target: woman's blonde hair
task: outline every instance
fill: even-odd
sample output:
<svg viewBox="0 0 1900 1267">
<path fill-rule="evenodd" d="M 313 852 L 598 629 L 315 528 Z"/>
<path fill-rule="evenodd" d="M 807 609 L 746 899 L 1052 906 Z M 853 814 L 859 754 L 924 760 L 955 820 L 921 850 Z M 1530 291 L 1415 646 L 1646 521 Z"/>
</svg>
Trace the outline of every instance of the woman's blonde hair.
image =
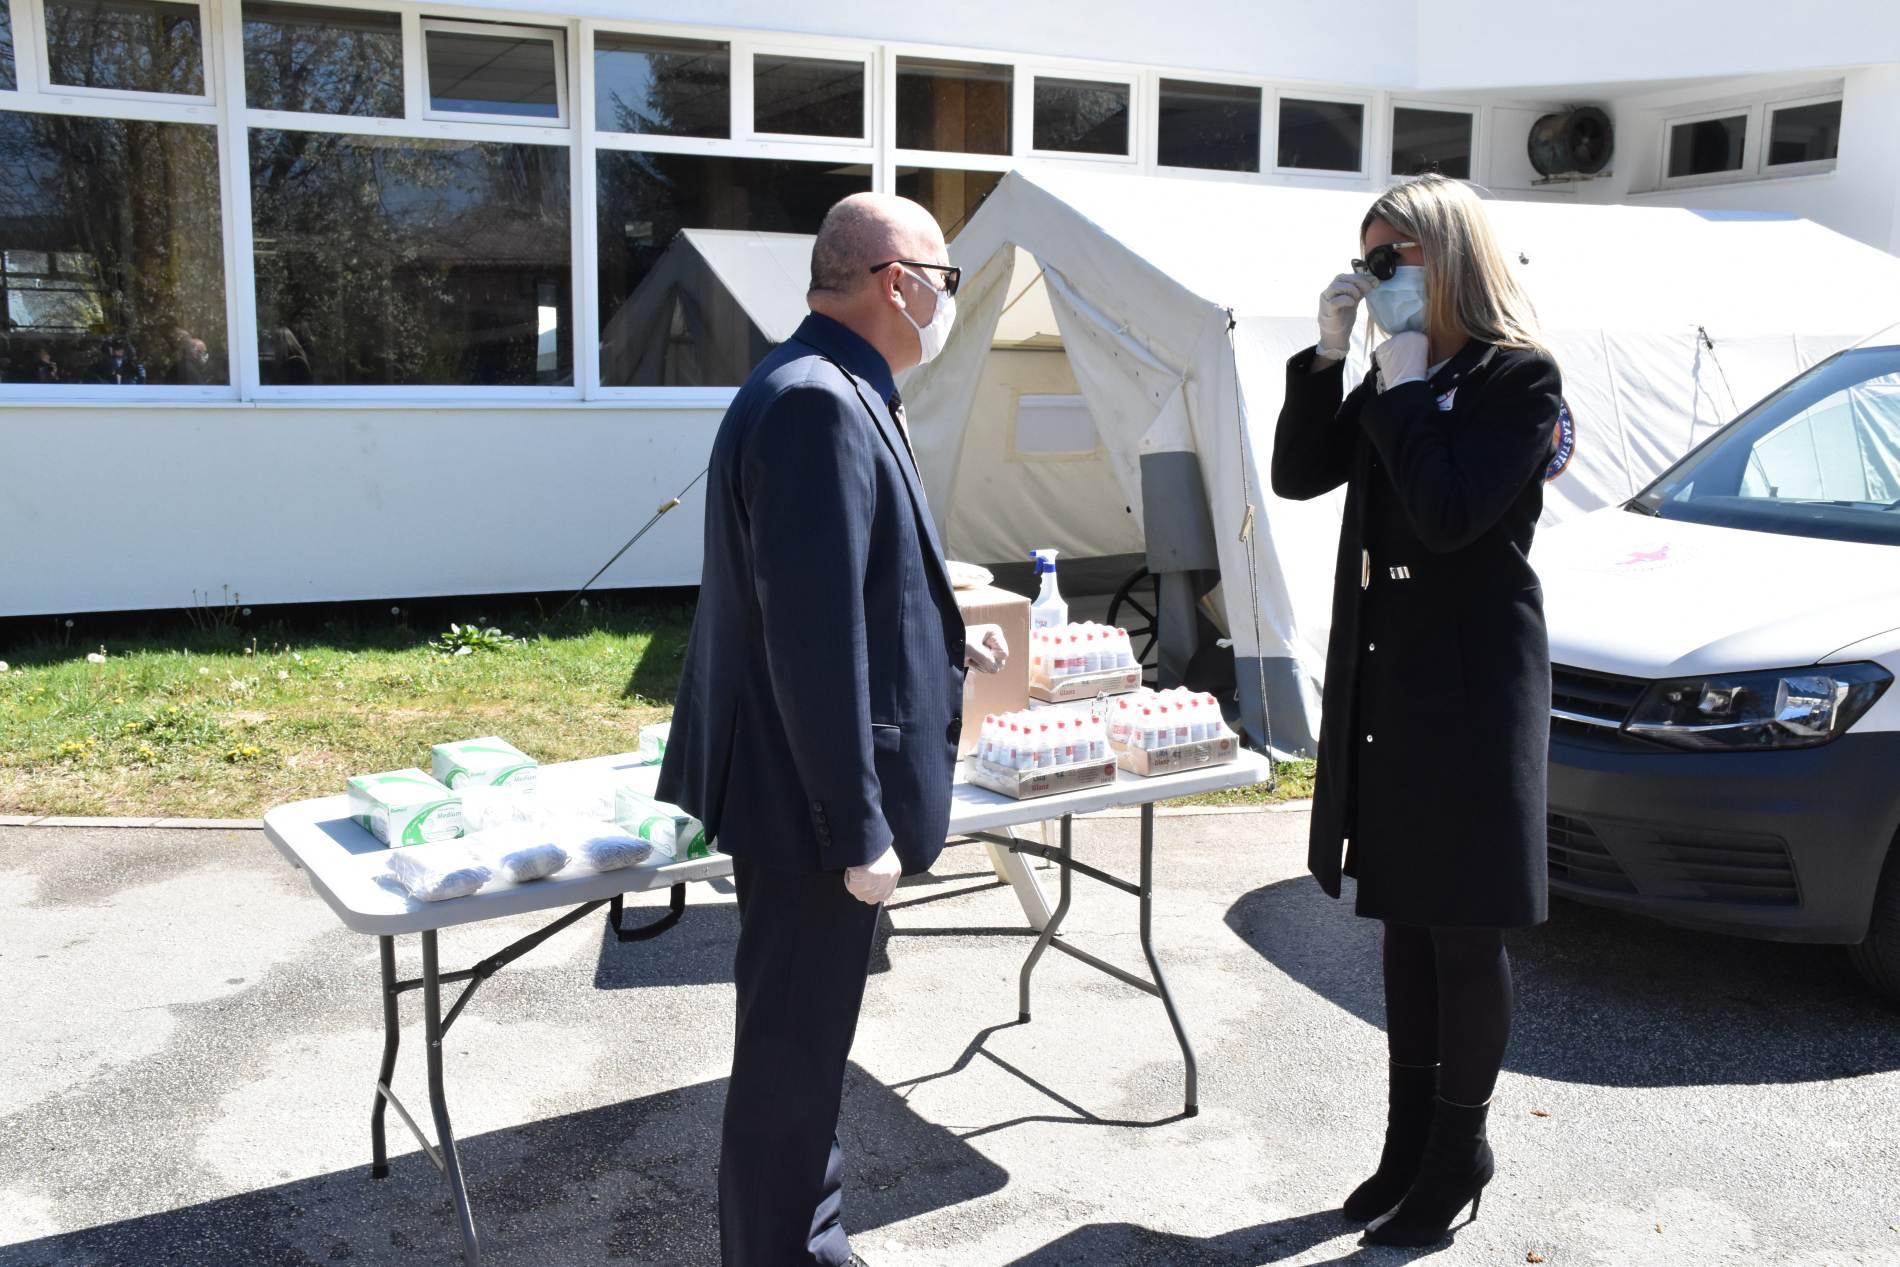
<svg viewBox="0 0 1900 1267">
<path fill-rule="evenodd" d="M 1418 243 L 1424 257 L 1428 331 L 1458 330 L 1470 338 L 1503 347 L 1542 349 L 1534 309 L 1499 247 L 1480 199 L 1464 182 L 1433 174 L 1393 184 L 1375 201 L 1362 223 L 1360 239 L 1374 220 L 1384 220 L 1405 239 Z"/>
</svg>

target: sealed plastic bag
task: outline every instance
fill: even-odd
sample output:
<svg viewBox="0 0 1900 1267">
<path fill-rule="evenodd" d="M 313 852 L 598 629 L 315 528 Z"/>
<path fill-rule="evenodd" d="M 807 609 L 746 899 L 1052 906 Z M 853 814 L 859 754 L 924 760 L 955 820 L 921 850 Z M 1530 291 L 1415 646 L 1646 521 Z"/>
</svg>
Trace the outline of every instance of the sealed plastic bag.
<svg viewBox="0 0 1900 1267">
<path fill-rule="evenodd" d="M 391 851 L 388 864 L 389 872 L 411 896 L 419 900 L 432 902 L 467 896 L 480 890 L 492 877 L 492 871 L 480 863 L 459 844 L 440 843 L 405 847 Z"/>
<path fill-rule="evenodd" d="M 606 872 L 645 862 L 654 849 L 650 843 L 629 834 L 609 822 L 577 818 L 566 818 L 543 823 L 542 838 L 559 847 L 594 871 Z"/>
<path fill-rule="evenodd" d="M 494 869 L 511 882 L 524 883 L 556 874 L 570 863 L 570 853 L 551 842 L 535 842 L 506 846 L 492 856 Z"/>
</svg>

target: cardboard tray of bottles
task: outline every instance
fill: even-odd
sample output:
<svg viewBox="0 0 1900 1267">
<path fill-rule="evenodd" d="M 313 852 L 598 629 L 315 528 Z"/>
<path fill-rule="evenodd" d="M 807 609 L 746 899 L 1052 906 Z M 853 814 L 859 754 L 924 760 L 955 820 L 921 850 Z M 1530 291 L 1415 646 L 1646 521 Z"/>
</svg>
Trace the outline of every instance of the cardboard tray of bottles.
<svg viewBox="0 0 1900 1267">
<path fill-rule="evenodd" d="M 966 779 L 972 784 L 1018 800 L 1035 799 L 1115 783 L 1119 767 L 1114 757 L 1065 766 L 1026 770 L 1018 770 L 995 766 L 972 755 L 965 760 Z"/>
<path fill-rule="evenodd" d="M 1142 684 L 1142 667 L 1136 666 L 1052 678 L 1032 674 L 1029 684 L 1029 693 L 1034 700 L 1051 703 L 1062 703 L 1094 698 L 1098 696 L 1129 693 L 1138 690 Z"/>
<path fill-rule="evenodd" d="M 1213 739 L 1154 749 L 1147 749 L 1111 742 L 1111 749 L 1116 755 L 1121 768 L 1144 777 L 1172 774 L 1236 761 L 1238 754 L 1237 736 L 1225 732 Z"/>
</svg>

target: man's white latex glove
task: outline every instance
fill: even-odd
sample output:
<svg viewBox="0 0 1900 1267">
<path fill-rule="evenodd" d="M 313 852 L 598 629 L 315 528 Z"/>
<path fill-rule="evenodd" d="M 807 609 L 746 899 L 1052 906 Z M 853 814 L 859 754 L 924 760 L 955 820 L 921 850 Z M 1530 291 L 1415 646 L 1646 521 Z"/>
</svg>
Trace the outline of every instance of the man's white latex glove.
<svg viewBox="0 0 1900 1267">
<path fill-rule="evenodd" d="M 1008 662 L 1009 650 L 1005 636 L 1000 626 L 993 624 L 981 624 L 966 628 L 966 666 L 987 674 L 998 673 Z"/>
<path fill-rule="evenodd" d="M 1374 357 L 1378 370 L 1380 388 L 1382 392 L 1404 383 L 1425 381 L 1429 362 L 1429 340 L 1423 332 L 1408 331 L 1391 336 L 1375 350 Z"/>
<path fill-rule="evenodd" d="M 902 873 L 901 863 L 892 848 L 888 847 L 880 856 L 867 865 L 848 867 L 845 873 L 845 886 L 852 896 L 869 905 L 876 906 L 885 902 L 896 889 Z"/>
<path fill-rule="evenodd" d="M 1346 273 L 1338 276 L 1324 290 L 1320 298 L 1318 314 L 1319 335 L 1317 350 L 1320 357 L 1337 360 L 1346 357 L 1360 302 L 1379 284 L 1375 278 L 1366 273 Z"/>
</svg>

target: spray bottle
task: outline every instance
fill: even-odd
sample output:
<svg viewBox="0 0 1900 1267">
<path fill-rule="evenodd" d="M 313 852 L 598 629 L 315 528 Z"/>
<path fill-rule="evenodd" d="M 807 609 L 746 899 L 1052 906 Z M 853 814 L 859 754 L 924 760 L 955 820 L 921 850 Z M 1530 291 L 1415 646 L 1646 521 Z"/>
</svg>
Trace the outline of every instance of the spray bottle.
<svg viewBox="0 0 1900 1267">
<path fill-rule="evenodd" d="M 1041 587 L 1039 595 L 1032 603 L 1032 629 L 1060 628 L 1068 625 L 1068 606 L 1059 593 L 1056 575 L 1056 558 L 1058 551 L 1054 549 L 1038 549 L 1030 552 L 1030 557 L 1035 560 Z"/>
</svg>

